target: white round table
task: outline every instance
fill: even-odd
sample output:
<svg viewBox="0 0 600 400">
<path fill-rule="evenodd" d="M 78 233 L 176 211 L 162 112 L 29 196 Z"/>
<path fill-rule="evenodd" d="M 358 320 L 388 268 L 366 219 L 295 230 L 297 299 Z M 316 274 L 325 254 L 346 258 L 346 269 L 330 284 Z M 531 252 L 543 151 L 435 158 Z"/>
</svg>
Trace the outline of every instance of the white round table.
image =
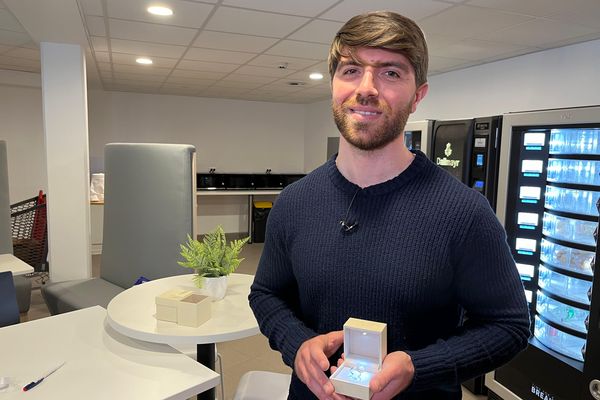
<svg viewBox="0 0 600 400">
<path fill-rule="evenodd" d="M 194 289 L 193 275 L 180 275 L 154 280 L 129 288 L 113 298 L 107 306 L 107 320 L 111 327 L 123 335 L 144 341 L 177 345 L 196 344 L 198 361 L 214 370 L 215 355 L 214 344 L 221 342 L 245 338 L 259 333 L 258 324 L 249 306 L 248 297 L 253 279 L 253 275 L 231 274 L 228 278 L 228 285 L 225 297 L 221 300 L 212 302 L 211 319 L 197 327 L 182 326 L 172 322 L 160 321 L 155 318 L 156 308 L 155 297 L 173 288 L 183 288 Z M 214 398 L 214 390 L 201 394 L 199 398 Z"/>
</svg>

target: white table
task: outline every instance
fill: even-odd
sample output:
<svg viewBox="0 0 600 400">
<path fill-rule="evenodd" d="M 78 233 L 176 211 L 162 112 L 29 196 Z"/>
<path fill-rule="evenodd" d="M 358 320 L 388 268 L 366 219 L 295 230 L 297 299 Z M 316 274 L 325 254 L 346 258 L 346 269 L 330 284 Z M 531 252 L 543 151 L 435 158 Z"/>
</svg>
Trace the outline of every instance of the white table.
<svg viewBox="0 0 600 400">
<path fill-rule="evenodd" d="M 20 275 L 34 272 L 34 268 L 28 264 L 16 257 L 12 254 L 0 254 L 0 272 L 11 271 L 13 275 Z"/>
<path fill-rule="evenodd" d="M 119 334 L 106 323 L 106 311 L 100 305 L 76 311 L 11 326 L 0 329 L 0 376 L 10 376 L 10 387 L 0 391 L 0 399 L 145 399 L 185 399 L 216 386 L 219 381 L 219 375 L 169 346 L 138 341 Z M 22 387 L 28 383 L 39 378 L 62 362 L 67 363 L 29 392 L 23 392 Z"/>
<path fill-rule="evenodd" d="M 215 355 L 214 344 L 221 342 L 240 339 L 258 334 L 259 330 L 257 322 L 249 306 L 248 296 L 254 276 L 242 274 L 231 274 L 228 278 L 228 286 L 225 298 L 221 300 L 212 302 L 212 308 L 211 317 L 208 321 L 196 328 L 183 326 L 170 322 L 160 321 L 155 318 L 155 297 L 168 290 L 179 287 L 193 289 L 192 275 L 182 275 L 164 278 L 144 283 L 128 289 L 114 297 L 107 307 L 108 315 L 108 322 L 116 331 L 133 338 L 150 342 L 177 345 L 196 344 L 198 361 L 214 370 Z M 214 398 L 214 390 L 201 394 L 202 398 Z"/>
</svg>

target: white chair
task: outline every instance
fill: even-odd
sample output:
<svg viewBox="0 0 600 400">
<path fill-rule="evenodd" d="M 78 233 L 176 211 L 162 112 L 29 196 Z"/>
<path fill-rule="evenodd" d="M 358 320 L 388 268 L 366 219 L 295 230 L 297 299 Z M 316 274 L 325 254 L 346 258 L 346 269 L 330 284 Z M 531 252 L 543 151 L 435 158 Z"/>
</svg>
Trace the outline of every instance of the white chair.
<svg viewBox="0 0 600 400">
<path fill-rule="evenodd" d="M 289 387 L 292 375 L 265 371 L 249 371 L 242 376 L 235 394 L 234 400 L 286 400 L 288 396 Z"/>
</svg>

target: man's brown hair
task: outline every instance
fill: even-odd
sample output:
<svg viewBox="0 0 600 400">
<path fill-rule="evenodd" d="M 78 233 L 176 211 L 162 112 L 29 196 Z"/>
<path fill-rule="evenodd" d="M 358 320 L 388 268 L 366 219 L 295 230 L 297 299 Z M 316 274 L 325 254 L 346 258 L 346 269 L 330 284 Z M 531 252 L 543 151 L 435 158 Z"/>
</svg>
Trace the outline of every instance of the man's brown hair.
<svg viewBox="0 0 600 400">
<path fill-rule="evenodd" d="M 350 19 L 337 33 L 330 48 L 328 63 L 330 76 L 333 78 L 341 57 L 349 57 L 355 60 L 355 50 L 362 47 L 381 48 L 401 53 L 406 57 L 414 68 L 416 85 L 418 87 L 427 82 L 428 54 L 426 41 L 423 32 L 414 21 L 397 13 L 385 11 L 377 11 L 358 15 Z"/>
</svg>

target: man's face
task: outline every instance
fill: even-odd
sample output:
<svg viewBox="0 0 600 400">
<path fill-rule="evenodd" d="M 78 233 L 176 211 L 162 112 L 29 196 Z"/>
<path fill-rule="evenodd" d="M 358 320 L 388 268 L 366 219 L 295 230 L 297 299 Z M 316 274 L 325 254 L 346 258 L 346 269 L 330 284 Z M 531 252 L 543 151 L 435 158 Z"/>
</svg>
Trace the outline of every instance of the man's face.
<svg viewBox="0 0 600 400">
<path fill-rule="evenodd" d="M 355 53 L 358 63 L 347 57 L 341 58 L 332 81 L 333 107 L 334 120 L 343 137 L 352 145 L 362 150 L 374 150 L 384 147 L 402 134 L 406 122 L 410 114 L 415 111 L 417 105 L 427 92 L 427 83 L 416 89 L 414 70 L 407 58 L 401 54 L 383 49 L 366 47 L 357 49 Z"/>
</svg>

